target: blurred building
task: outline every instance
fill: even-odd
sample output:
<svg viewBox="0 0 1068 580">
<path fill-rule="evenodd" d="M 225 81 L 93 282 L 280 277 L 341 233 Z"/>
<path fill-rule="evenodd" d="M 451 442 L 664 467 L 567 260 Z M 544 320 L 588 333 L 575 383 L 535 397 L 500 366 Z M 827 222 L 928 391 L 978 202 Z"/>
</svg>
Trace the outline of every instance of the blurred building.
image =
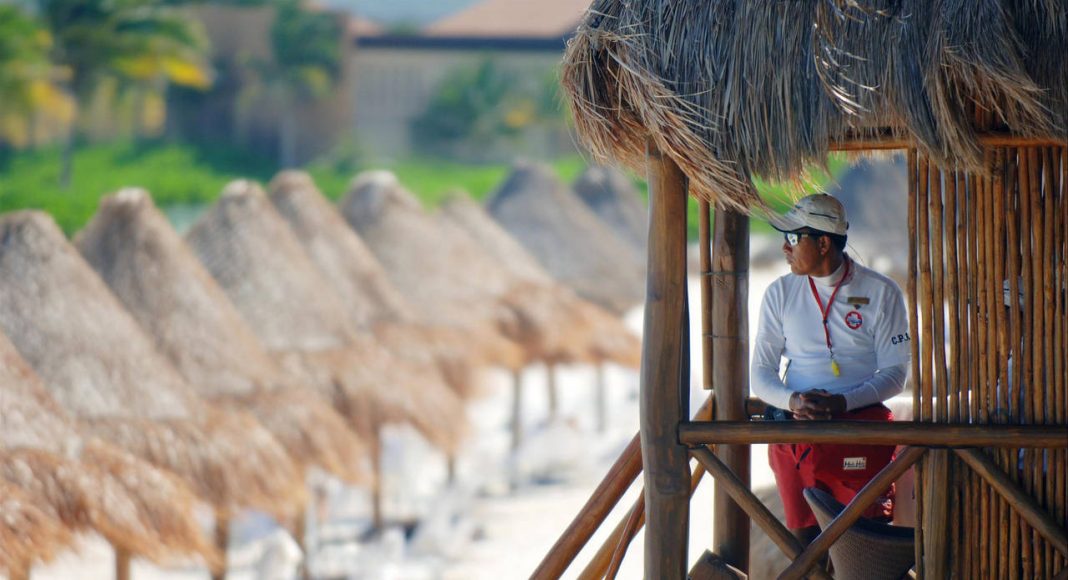
<svg viewBox="0 0 1068 580">
<path fill-rule="evenodd" d="M 273 6 L 250 6 L 204 3 L 189 7 L 190 14 L 204 26 L 211 44 L 211 58 L 216 74 L 214 86 L 207 92 L 171 88 L 168 106 L 168 133 L 199 141 L 231 143 L 269 157 L 280 158 L 284 139 L 288 139 L 293 163 L 301 164 L 322 155 L 350 136 L 353 116 L 353 58 L 356 34 L 376 29 L 344 13 L 322 10 L 338 19 L 342 32 L 340 39 L 340 75 L 332 91 L 321 98 L 301 101 L 294 106 L 267 87 L 258 86 L 253 75 L 256 68 L 269 65 L 273 59 L 270 32 L 278 14 Z M 306 4 L 307 9 L 317 9 Z"/>
<path fill-rule="evenodd" d="M 553 81 L 567 40 L 574 31 L 588 5 L 588 0 L 483 0 L 418 30 L 386 30 L 358 33 L 350 77 L 357 79 L 354 88 L 354 119 L 356 136 L 364 152 L 374 157 L 404 157 L 414 151 L 412 125 L 425 111 L 444 81 L 461 70 L 476 68 L 487 62 L 528 84 L 532 92 L 540 86 Z M 574 143 L 566 130 L 566 123 L 555 126 L 534 124 L 524 128 L 522 137 L 505 148 L 486 143 L 485 153 L 505 158 L 523 154 L 547 157 L 574 150 Z"/>
</svg>

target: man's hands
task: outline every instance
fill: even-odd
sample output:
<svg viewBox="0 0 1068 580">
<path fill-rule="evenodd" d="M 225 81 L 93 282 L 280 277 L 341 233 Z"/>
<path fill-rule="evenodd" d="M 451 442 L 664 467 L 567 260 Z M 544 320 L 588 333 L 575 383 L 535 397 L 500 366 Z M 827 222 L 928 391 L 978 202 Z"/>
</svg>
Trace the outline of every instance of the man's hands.
<svg viewBox="0 0 1068 580">
<path fill-rule="evenodd" d="M 823 389 L 812 389 L 808 391 L 792 394 L 790 401 L 790 409 L 796 420 L 830 420 L 833 415 L 843 413 L 847 410 L 845 397 L 841 395 L 833 395 Z"/>
</svg>

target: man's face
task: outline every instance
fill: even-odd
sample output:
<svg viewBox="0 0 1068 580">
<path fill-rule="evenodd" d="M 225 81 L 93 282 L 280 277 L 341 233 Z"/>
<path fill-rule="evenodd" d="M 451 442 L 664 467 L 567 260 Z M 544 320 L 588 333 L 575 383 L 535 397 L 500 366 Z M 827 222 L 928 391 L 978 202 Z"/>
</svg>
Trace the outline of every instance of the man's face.
<svg viewBox="0 0 1068 580">
<path fill-rule="evenodd" d="M 817 266 L 821 258 L 819 244 L 821 237 L 805 233 L 799 234 L 785 234 L 785 239 L 782 248 L 792 272 L 797 275 L 810 275 Z M 797 245 L 792 245 L 793 236 L 797 236 Z"/>
</svg>

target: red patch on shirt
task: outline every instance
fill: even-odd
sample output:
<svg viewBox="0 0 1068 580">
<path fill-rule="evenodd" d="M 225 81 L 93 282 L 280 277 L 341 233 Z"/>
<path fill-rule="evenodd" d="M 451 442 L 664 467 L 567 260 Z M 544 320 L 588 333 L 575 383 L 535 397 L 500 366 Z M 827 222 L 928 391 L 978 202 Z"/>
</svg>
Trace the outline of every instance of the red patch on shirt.
<svg viewBox="0 0 1068 580">
<path fill-rule="evenodd" d="M 851 310 L 845 315 L 844 319 L 846 324 L 850 329 L 854 330 L 858 329 L 862 326 L 863 322 L 862 316 L 860 312 L 856 310 Z"/>
</svg>

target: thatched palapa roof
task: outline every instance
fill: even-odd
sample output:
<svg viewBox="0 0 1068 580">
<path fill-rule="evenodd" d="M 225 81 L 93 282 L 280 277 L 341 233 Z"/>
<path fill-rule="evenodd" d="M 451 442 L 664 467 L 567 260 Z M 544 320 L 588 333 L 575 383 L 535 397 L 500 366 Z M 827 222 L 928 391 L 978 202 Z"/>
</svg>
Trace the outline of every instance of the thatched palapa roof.
<svg viewBox="0 0 1068 580">
<path fill-rule="evenodd" d="M 0 454 L 0 480 L 20 487 L 37 506 L 72 530 L 97 532 L 112 544 L 135 555 L 159 560 L 174 553 L 199 554 L 213 562 L 216 555 L 201 533 L 192 509 L 195 499 L 188 488 L 171 476 L 101 442 L 83 437 L 77 430 L 77 423 L 50 396 L 38 377 L 4 335 L 0 333 Z"/>
<path fill-rule="evenodd" d="M 466 195 L 457 194 L 450 197 L 441 208 L 441 215 L 462 229 L 495 259 L 499 268 L 515 277 L 514 287 L 503 300 L 515 309 L 520 320 L 529 320 L 530 332 L 537 334 L 543 357 L 548 360 L 585 360 L 597 362 L 608 360 L 627 366 L 637 367 L 640 360 L 640 343 L 620 320 L 601 308 L 577 296 L 573 291 L 556 281 L 527 251 L 487 214 L 483 208 Z M 531 311 L 540 318 L 531 320 Z"/>
<path fill-rule="evenodd" d="M 300 465 L 314 465 L 354 483 L 360 480 L 360 468 L 366 449 L 328 402 L 309 389 L 302 389 L 271 359 L 229 299 L 180 238 L 144 190 L 126 189 L 104 199 L 97 214 L 75 238 L 75 245 L 164 354 L 201 396 L 232 407 L 251 411 Z"/>
<path fill-rule="evenodd" d="M 361 173 L 354 179 L 349 192 L 338 204 L 342 215 L 365 242 L 388 273 L 394 285 L 417 311 L 422 319 L 440 325 L 461 329 L 472 347 L 482 352 L 488 361 L 512 369 L 523 367 L 524 357 L 519 346 L 504 337 L 503 329 L 515 323 L 514 314 L 496 300 L 508 287 L 507 280 L 475 243 L 444 231 L 440 221 L 425 213 L 418 201 L 402 187 L 394 175 L 383 170 Z"/>
<path fill-rule="evenodd" d="M 227 185 L 217 203 L 209 209 L 186 235 L 187 242 L 267 348 L 281 359 L 286 368 L 333 398 L 336 406 L 366 441 L 376 443 L 380 424 L 395 422 L 409 423 L 421 431 L 430 442 L 446 450 L 456 449 L 463 431 L 465 413 L 457 396 L 438 377 L 399 362 L 372 339 L 360 334 L 348 317 L 342 300 L 317 270 L 282 217 L 274 209 L 261 188 L 251 181 L 236 181 Z"/>
<path fill-rule="evenodd" d="M 648 237 L 648 208 L 633 182 L 622 172 L 614 168 L 603 166 L 590 166 L 572 183 L 572 188 L 577 196 L 623 240 L 631 244 L 642 255 L 646 252 Z"/>
<path fill-rule="evenodd" d="M 620 239 L 545 165 L 521 162 L 515 165 L 511 174 L 485 204 L 489 213 L 543 265 L 555 278 L 573 289 L 586 299 L 620 314 L 642 302 L 644 294 L 643 256 L 634 248 Z"/>
<path fill-rule="evenodd" d="M 247 505 L 285 517 L 303 493 L 303 483 L 291 460 L 273 437 L 249 415 L 223 411 L 204 405 L 165 358 L 153 349 L 151 341 L 69 243 L 49 216 L 38 212 L 14 212 L 0 218 L 0 327 L 39 375 L 55 399 L 66 409 L 83 420 L 88 431 L 181 477 L 192 485 L 198 495 L 223 512 Z"/>
<path fill-rule="evenodd" d="M 309 175 L 299 171 L 284 171 L 276 176 L 269 185 L 269 198 L 300 241 L 308 256 L 322 275 L 341 298 L 353 324 L 361 332 L 374 335 L 393 355 L 407 364 L 440 373 L 449 385 L 466 400 L 478 392 L 475 367 L 483 363 L 480 354 L 467 346 L 463 335 L 444 327 L 418 323 L 414 309 L 393 285 L 386 272 L 354 230 L 348 226 L 335 207 L 322 195 Z"/>
<path fill-rule="evenodd" d="M 823 163 L 832 141 L 856 137 L 891 135 L 911 139 L 940 165 L 983 171 L 981 151 L 973 127 L 976 108 L 995 112 L 995 128 L 1026 136 L 1063 138 L 1068 132 L 1068 11 L 1064 1 L 981 0 L 977 2 L 913 0 L 821 0 L 809 2 L 754 2 L 731 0 L 703 3 L 652 1 L 595 0 L 566 51 L 562 76 L 580 135 L 600 159 L 618 161 L 643 173 L 648 140 L 676 162 L 689 178 L 690 190 L 696 196 L 736 208 L 761 207 L 749 180 L 754 175 L 777 181 L 798 178 L 806 165 Z"/>
</svg>

